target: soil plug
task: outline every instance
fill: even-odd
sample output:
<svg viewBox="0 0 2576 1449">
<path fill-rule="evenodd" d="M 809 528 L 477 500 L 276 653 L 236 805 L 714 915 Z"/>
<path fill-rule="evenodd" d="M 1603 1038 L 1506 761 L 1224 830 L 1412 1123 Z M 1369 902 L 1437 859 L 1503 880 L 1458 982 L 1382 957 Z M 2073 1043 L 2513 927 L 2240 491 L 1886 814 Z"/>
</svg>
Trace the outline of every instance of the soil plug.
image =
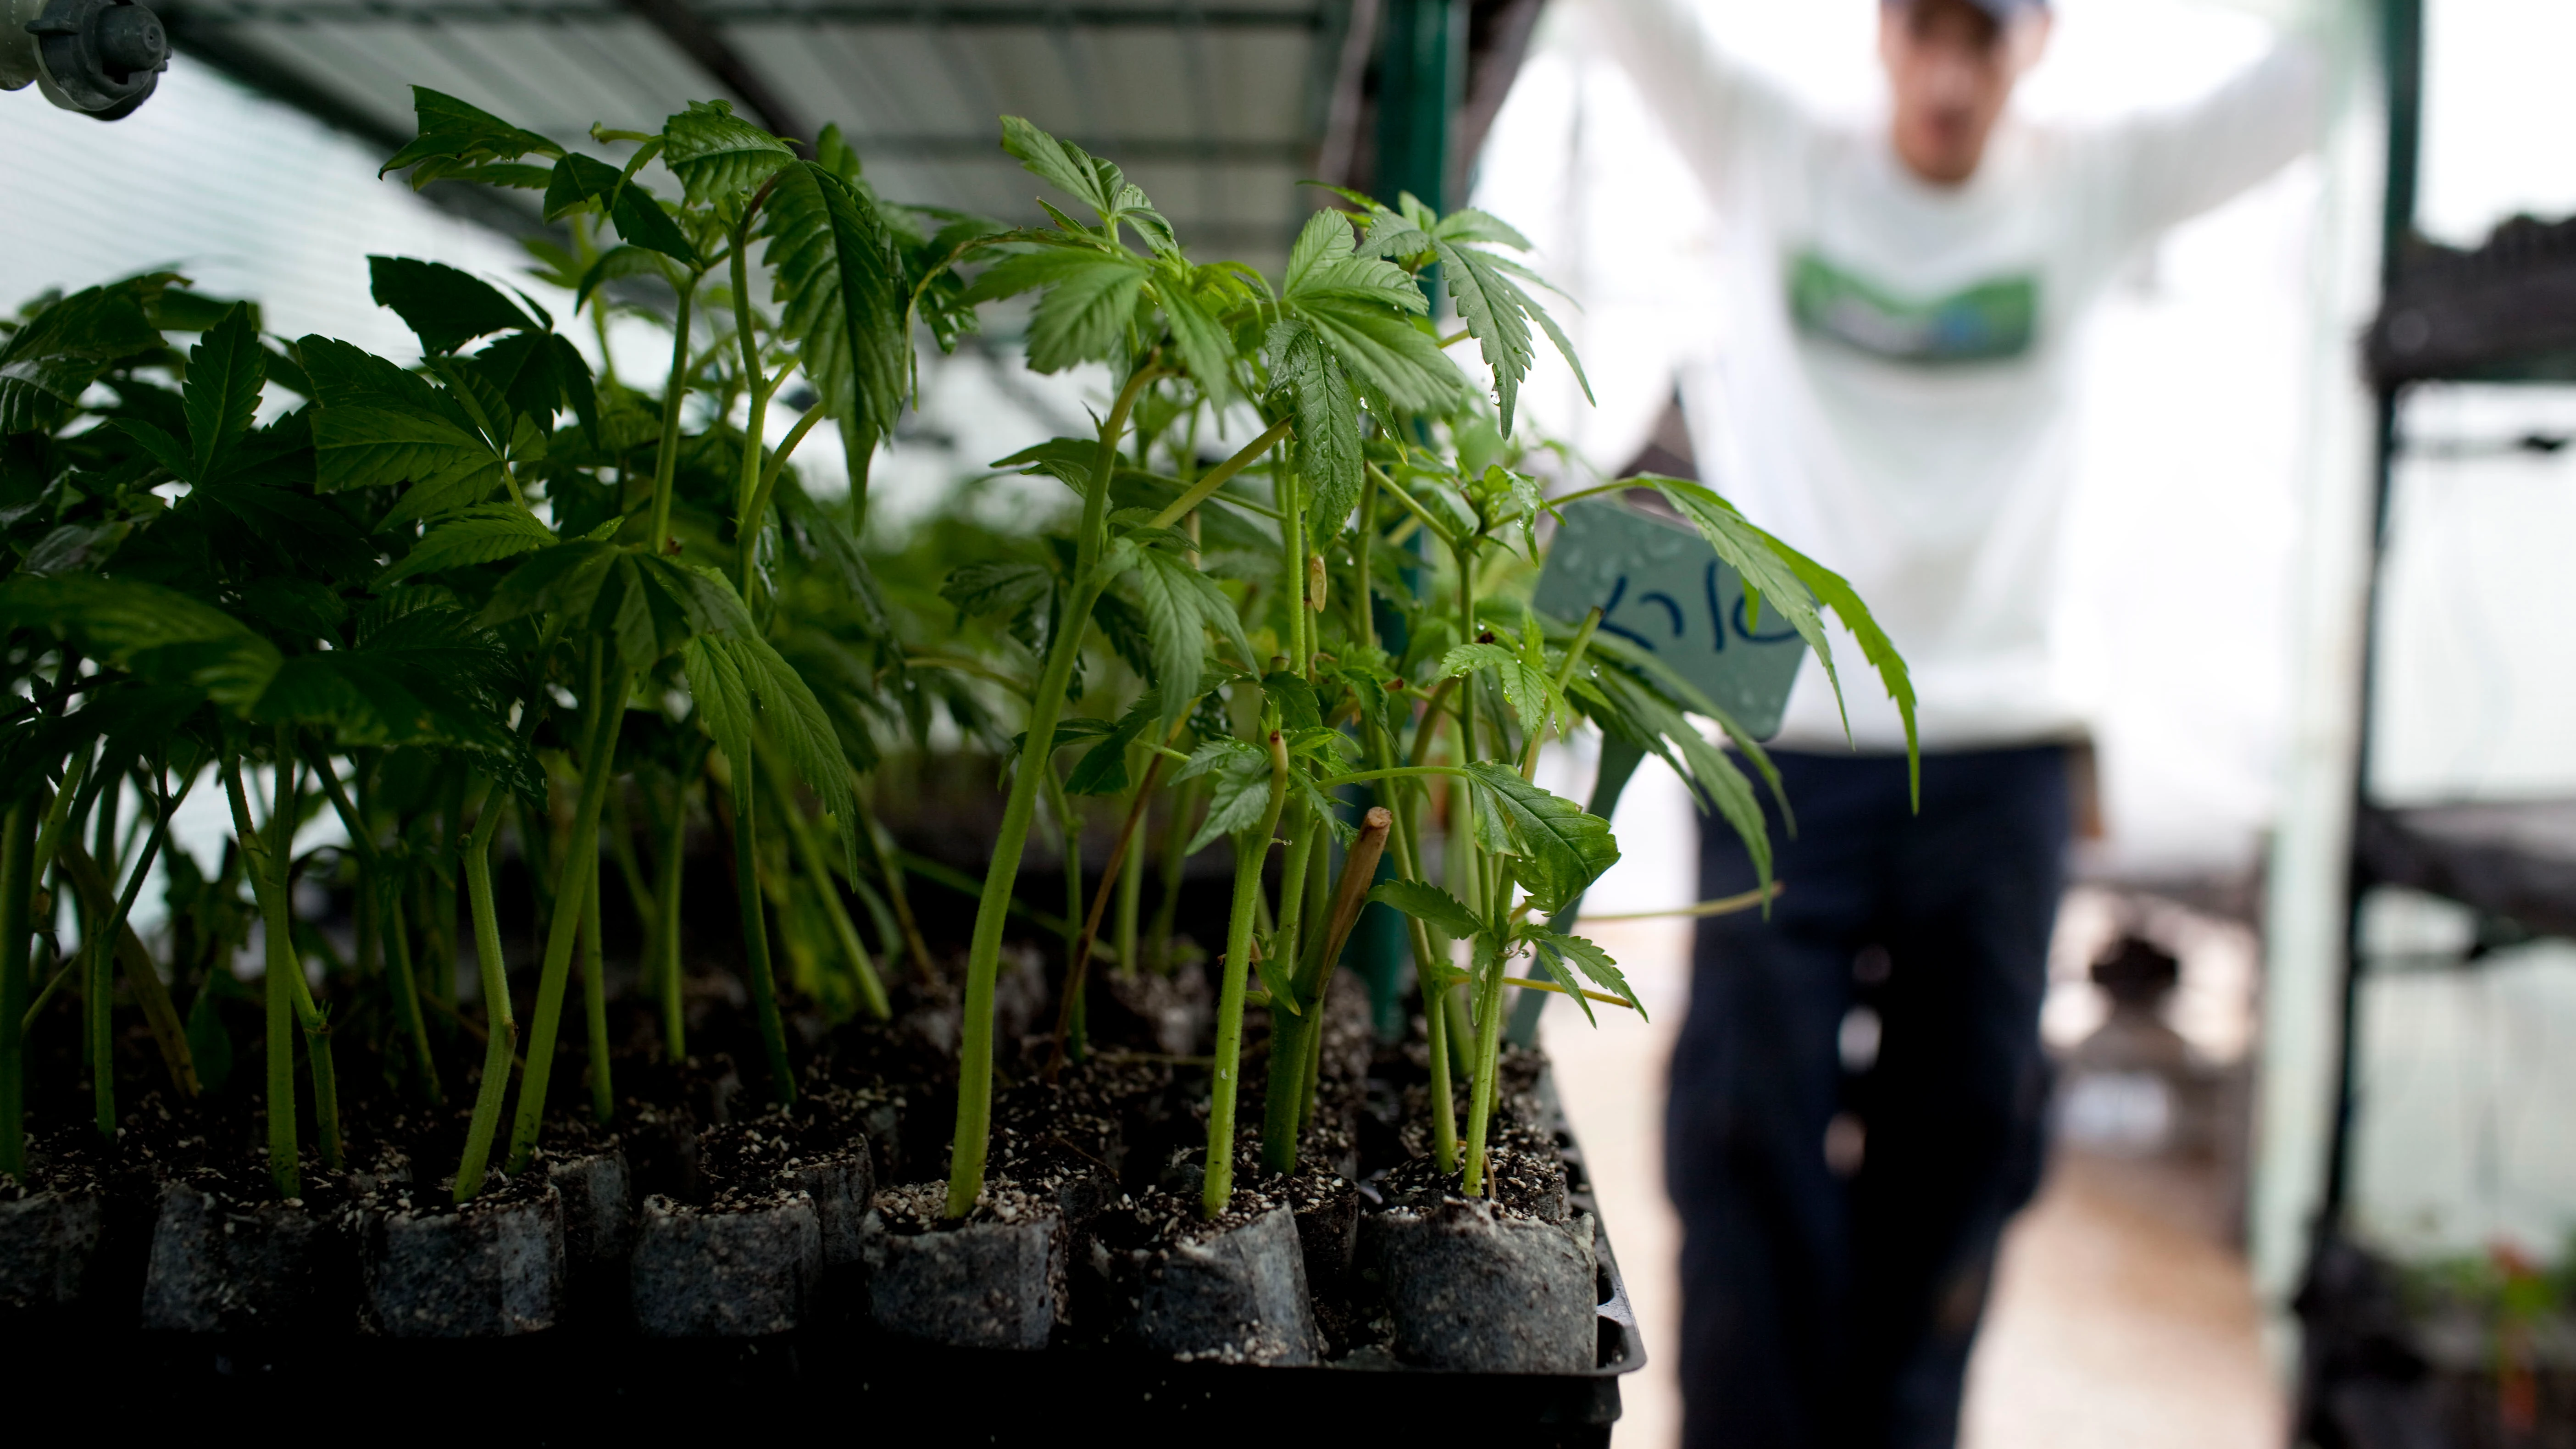
<svg viewBox="0 0 2576 1449">
<path fill-rule="evenodd" d="M 567 1258 L 562 1199 L 546 1175 L 528 1172 L 464 1203 L 416 1203 L 407 1186 L 388 1192 L 392 1199 L 363 1212 L 361 1322 L 369 1331 L 393 1337 L 483 1338 L 512 1336 L 556 1327 L 564 1312 Z"/>
<path fill-rule="evenodd" d="M 1597 1297 L 1591 1218 L 1583 1214 L 1563 1226 L 1513 1214 L 1486 1201 L 1447 1198 L 1424 1210 L 1404 1209 L 1369 1215 L 1362 1224 L 1363 1249 L 1381 1276 L 1398 1359 L 1451 1373 L 1570 1374 L 1590 1371 L 1597 1355 Z"/>
<path fill-rule="evenodd" d="M 879 1331 L 904 1339 L 952 1347 L 1033 1350 L 1046 1348 L 1066 1309 L 1067 1227 L 1052 1196 L 1029 1192 L 996 1177 L 965 1222 L 944 1217 L 945 1191 L 935 1183 L 880 1191 L 865 1234 L 870 1320 Z"/>
</svg>

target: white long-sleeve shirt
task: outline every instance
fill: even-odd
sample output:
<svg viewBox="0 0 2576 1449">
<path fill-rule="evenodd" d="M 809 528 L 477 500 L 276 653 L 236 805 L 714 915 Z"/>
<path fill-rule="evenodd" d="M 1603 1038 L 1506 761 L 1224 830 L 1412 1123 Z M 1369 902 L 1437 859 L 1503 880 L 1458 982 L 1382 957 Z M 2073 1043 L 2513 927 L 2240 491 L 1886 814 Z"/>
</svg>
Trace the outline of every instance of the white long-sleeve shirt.
<svg viewBox="0 0 2576 1449">
<path fill-rule="evenodd" d="M 1715 364 L 1684 377 L 1685 400 L 1702 477 L 1769 530 L 1848 577 L 1909 663 L 1925 749 L 1971 749 L 2075 737 L 2086 723 L 2062 686 L 2050 639 L 2061 525 L 2075 470 L 2073 345 L 2085 314 L 2129 259 L 2158 232 L 2235 196 L 2308 148 L 2323 129 L 2323 66 L 2308 46 L 2288 42 L 2214 93 L 2187 107 L 2088 126 L 2033 124 L 2008 113 L 1973 178 L 1952 188 L 1922 182 L 1896 157 L 1885 127 L 1824 120 L 1723 53 L 1682 0 L 1593 0 L 1606 43 L 1635 77 L 1732 234 Z M 1903 727 L 1847 634 L 1836 636 L 1853 737 L 1863 750 L 1902 750 Z M 1846 735 L 1831 692 L 1812 658 L 1801 675 L 1777 744 L 1842 749 Z"/>
</svg>

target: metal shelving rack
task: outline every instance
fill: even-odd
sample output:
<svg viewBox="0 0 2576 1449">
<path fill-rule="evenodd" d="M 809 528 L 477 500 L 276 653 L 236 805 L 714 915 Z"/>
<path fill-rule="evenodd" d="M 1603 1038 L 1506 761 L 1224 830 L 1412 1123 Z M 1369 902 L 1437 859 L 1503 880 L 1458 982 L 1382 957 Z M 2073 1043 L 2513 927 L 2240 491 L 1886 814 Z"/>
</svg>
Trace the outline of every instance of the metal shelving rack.
<svg viewBox="0 0 2576 1449">
<path fill-rule="evenodd" d="M 2296 1434 L 2324 1449 L 2442 1449 L 2450 1443 L 2424 1385 L 2425 1368 L 2388 1272 L 2351 1238 L 2349 1219 L 2357 1096 L 2357 1016 L 2366 968 L 2361 909 L 2373 888 L 2403 887 L 2449 899 L 2474 911 L 2480 924 L 2474 952 L 2542 936 L 2576 937 L 2576 801 L 2396 808 L 2372 798 L 2376 736 L 2372 709 L 2385 641 L 2382 623 L 2396 469 L 2405 449 L 2400 410 L 2409 387 L 2430 382 L 2576 383 L 2576 222 L 2508 221 L 2475 251 L 2426 242 L 2416 231 L 2423 111 L 2424 0 L 2383 0 L 2387 105 L 2387 185 L 2383 214 L 2382 303 L 2360 349 L 2376 405 L 2376 443 L 2345 942 L 2339 991 L 2339 1050 L 2324 1188 L 2309 1265 L 2297 1306 L 2306 1328 Z"/>
</svg>

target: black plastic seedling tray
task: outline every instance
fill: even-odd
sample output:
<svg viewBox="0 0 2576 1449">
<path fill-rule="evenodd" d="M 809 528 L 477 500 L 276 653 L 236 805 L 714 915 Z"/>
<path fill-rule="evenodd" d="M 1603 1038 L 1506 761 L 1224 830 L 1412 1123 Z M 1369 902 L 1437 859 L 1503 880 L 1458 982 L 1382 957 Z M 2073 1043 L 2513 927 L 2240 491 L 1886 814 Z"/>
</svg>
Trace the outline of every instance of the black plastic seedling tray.
<svg viewBox="0 0 2576 1449">
<path fill-rule="evenodd" d="M 1578 1145 L 1555 1112 L 1572 1204 L 1593 1214 L 1598 1270 L 1597 1359 L 1588 1374 L 1490 1375 L 1337 1365 L 1285 1368 L 1165 1360 L 1100 1348 L 1019 1353 L 922 1347 L 852 1330 L 815 1329 L 758 1340 L 660 1340 L 562 1330 L 512 1339 L 441 1341 L 344 1335 L 283 1338 L 0 1329 L 0 1363 L 19 1392 L 117 1415 L 171 1413 L 168 1423 L 293 1423 L 298 1436 L 335 1424 L 367 1442 L 460 1444 L 490 1425 L 540 1444 L 693 1425 L 757 1433 L 843 1426 L 862 1443 L 914 1432 L 937 1444 L 1063 1444 L 1116 1435 L 1129 1444 L 1309 1444 L 1429 1433 L 1489 1449 L 1606 1445 L 1621 1408 L 1619 1377 L 1644 1365 L 1647 1356 Z"/>
</svg>

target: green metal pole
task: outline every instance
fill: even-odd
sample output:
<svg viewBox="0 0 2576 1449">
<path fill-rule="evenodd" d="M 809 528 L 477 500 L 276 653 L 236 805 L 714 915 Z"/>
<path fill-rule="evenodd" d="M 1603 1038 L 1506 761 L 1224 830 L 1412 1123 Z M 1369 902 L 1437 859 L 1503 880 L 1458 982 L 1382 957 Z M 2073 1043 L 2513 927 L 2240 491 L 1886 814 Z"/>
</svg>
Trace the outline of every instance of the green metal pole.
<svg viewBox="0 0 2576 1449">
<path fill-rule="evenodd" d="M 1458 169 L 1451 156 L 1452 123 L 1464 99 L 1467 7 L 1461 0 L 1386 0 L 1381 23 L 1376 151 L 1372 187 L 1379 199 L 1391 203 L 1407 192 L 1438 212 L 1456 203 Z M 1368 984 L 1376 1028 L 1383 1038 L 1401 1034 L 1405 1022 L 1401 986 L 1410 946 L 1404 917 L 1384 905 L 1366 906 L 1346 946 L 1344 962 Z M 1407 645 L 1401 618 L 1391 611 L 1375 611 L 1375 628 L 1385 648 L 1400 655 Z M 1354 822 L 1379 800 L 1374 791 L 1360 790 L 1347 807 Z M 1437 302 L 1437 268 L 1424 271 L 1422 284 Z M 1392 854 L 1380 861 L 1379 878 L 1393 876 Z M 1414 569 L 1406 570 L 1407 584 L 1418 587 Z"/>
</svg>

